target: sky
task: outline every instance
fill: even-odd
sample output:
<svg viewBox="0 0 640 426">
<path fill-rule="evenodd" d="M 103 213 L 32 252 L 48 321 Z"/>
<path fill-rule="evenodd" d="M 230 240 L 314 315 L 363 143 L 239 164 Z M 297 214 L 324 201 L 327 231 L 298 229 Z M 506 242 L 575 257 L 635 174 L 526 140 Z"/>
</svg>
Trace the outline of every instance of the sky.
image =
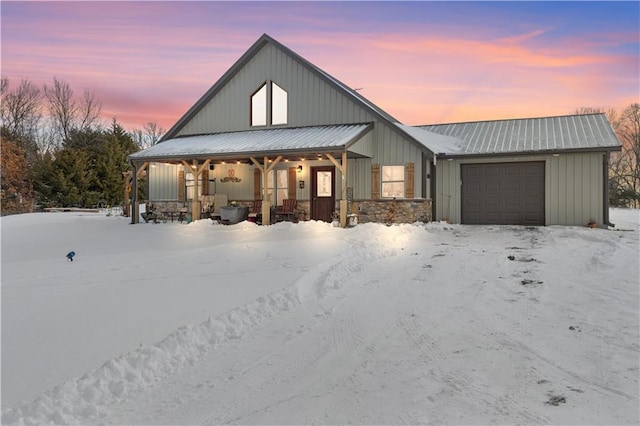
<svg viewBox="0 0 640 426">
<path fill-rule="evenodd" d="M 411 125 L 572 114 L 579 107 L 613 108 L 619 111 L 640 99 L 640 2 L 209 2 L 1 2 L 1 45 L 2 75 L 9 78 L 10 89 L 26 78 L 39 85 L 50 84 L 54 76 L 69 83 L 77 96 L 90 89 L 102 103 L 103 118 L 107 123 L 114 117 L 128 130 L 141 129 L 146 122 L 155 122 L 167 131 L 264 32 L 352 88 L 403 123 Z"/>
</svg>

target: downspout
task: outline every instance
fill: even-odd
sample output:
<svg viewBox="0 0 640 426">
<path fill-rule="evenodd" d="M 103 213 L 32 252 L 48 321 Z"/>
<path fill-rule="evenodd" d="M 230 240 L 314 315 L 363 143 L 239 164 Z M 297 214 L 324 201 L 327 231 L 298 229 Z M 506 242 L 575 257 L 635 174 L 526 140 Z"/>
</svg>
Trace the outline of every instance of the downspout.
<svg viewBox="0 0 640 426">
<path fill-rule="evenodd" d="M 436 170 L 436 153 L 433 154 L 433 159 L 429 174 L 430 176 L 430 193 L 432 214 L 431 221 L 436 221 L 437 209 L 437 193 Z"/>
<path fill-rule="evenodd" d="M 609 221 L 609 179 L 608 175 L 609 165 L 609 159 L 610 153 L 606 152 L 603 157 L 603 184 L 604 188 L 603 193 L 603 224 L 611 227 L 615 227 L 615 225 Z"/>
</svg>

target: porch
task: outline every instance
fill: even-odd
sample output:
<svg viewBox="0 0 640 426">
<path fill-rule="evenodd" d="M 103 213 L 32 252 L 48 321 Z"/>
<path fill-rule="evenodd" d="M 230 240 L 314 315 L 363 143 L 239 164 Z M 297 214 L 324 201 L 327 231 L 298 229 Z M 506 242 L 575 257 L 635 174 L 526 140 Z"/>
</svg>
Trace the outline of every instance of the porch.
<svg viewBox="0 0 640 426">
<path fill-rule="evenodd" d="M 164 141 L 146 150 L 130 155 L 128 159 L 131 166 L 129 193 L 125 195 L 132 200 L 132 223 L 139 223 L 138 202 L 136 197 L 139 178 L 146 175 L 148 179 L 148 202 L 157 205 L 183 203 L 167 211 L 187 210 L 186 214 L 194 221 L 204 217 L 216 217 L 209 205 L 209 197 L 215 198 L 220 194 L 227 194 L 229 203 L 250 208 L 256 200 L 261 201 L 261 224 L 267 225 L 281 219 L 294 220 L 314 219 L 331 221 L 334 214 L 339 214 L 341 226 L 347 226 L 348 202 L 348 159 L 365 157 L 352 147 L 373 129 L 373 124 L 361 124 L 265 130 L 184 137 Z M 284 200 L 293 200 L 293 211 L 284 213 L 280 210 Z"/>
</svg>

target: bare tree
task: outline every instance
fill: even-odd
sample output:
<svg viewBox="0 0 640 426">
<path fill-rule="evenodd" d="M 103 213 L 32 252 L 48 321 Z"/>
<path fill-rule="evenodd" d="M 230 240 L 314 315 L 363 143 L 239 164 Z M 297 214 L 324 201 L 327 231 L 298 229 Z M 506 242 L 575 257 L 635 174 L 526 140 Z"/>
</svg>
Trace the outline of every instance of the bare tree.
<svg viewBox="0 0 640 426">
<path fill-rule="evenodd" d="M 0 79 L 0 95 L 4 95 L 5 92 L 8 87 L 9 81 L 8 77 L 3 75 Z"/>
<path fill-rule="evenodd" d="M 74 93 L 69 84 L 64 81 L 54 77 L 52 86 L 45 85 L 44 92 L 48 105 L 49 117 L 52 123 L 55 135 L 62 141 L 67 140 L 72 130 L 87 130 L 97 125 L 101 113 L 102 105 L 91 91 L 85 90 L 81 100 L 74 99 Z"/>
<path fill-rule="evenodd" d="M 78 113 L 78 108 L 73 99 L 73 91 L 68 83 L 55 77 L 51 86 L 45 85 L 44 90 L 48 105 L 49 115 L 55 131 L 59 137 L 63 140 L 67 139 L 74 123 L 74 119 Z"/>
<path fill-rule="evenodd" d="M 19 86 L 14 90 L 10 91 L 8 78 L 2 77 L 1 89 L 2 96 L 2 100 L 0 108 L 0 114 L 3 128 L 14 135 L 29 139 L 34 139 L 36 133 L 42 117 L 41 106 L 42 92 L 30 80 L 22 80 Z"/>
<path fill-rule="evenodd" d="M 620 166 L 618 174 L 622 182 L 624 182 L 624 190 L 629 199 L 629 204 L 633 207 L 638 207 L 640 204 L 640 103 L 635 103 L 628 106 L 622 113 L 616 130 L 622 145 L 622 150 L 619 154 L 620 158 Z"/>
<path fill-rule="evenodd" d="M 167 131 L 161 127 L 159 127 L 157 123 L 153 122 L 148 122 L 144 125 L 142 130 L 138 129 L 134 129 L 131 135 L 132 138 L 140 148 L 144 149 L 152 146 L 158 143 L 161 138 Z"/>
<path fill-rule="evenodd" d="M 82 101 L 78 107 L 79 117 L 79 128 L 82 130 L 90 129 L 96 125 L 100 116 L 102 108 L 102 104 L 95 97 L 94 93 L 85 89 Z"/>
</svg>

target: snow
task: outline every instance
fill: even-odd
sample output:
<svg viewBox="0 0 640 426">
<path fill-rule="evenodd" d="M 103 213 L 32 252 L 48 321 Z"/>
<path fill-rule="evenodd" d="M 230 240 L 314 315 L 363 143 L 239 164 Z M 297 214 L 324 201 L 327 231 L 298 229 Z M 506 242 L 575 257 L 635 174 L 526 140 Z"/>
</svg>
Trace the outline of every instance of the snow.
<svg viewBox="0 0 640 426">
<path fill-rule="evenodd" d="M 231 226 L 215 225 L 210 221 L 130 225 L 128 218 L 92 213 L 45 213 L 2 217 L 0 224 L 2 243 L 2 424 L 491 424 L 637 424 L 639 420 L 639 253 L 640 211 L 612 208 L 611 219 L 618 226 L 610 230 L 575 227 L 466 226 L 441 223 L 396 225 L 362 224 L 344 230 L 321 222 L 283 223 L 262 227 L 246 222 Z M 72 263 L 64 257 L 71 250 L 77 253 Z"/>
</svg>

